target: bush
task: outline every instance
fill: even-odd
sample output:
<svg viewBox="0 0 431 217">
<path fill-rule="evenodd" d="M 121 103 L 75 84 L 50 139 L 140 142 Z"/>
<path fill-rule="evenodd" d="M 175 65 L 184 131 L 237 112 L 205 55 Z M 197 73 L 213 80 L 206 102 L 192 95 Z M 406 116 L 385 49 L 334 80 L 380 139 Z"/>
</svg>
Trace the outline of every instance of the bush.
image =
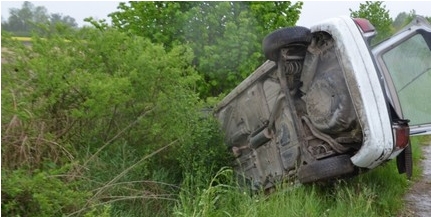
<svg viewBox="0 0 431 217">
<path fill-rule="evenodd" d="M 69 202 L 56 195 L 59 204 L 45 205 L 44 201 L 51 201 L 46 195 L 54 195 L 75 185 L 77 193 L 93 192 L 85 204 L 75 203 L 86 211 L 94 212 L 93 207 L 120 215 L 132 205 L 154 202 L 148 210 L 166 212 L 161 209 L 169 209 L 166 204 L 157 202 L 158 194 L 173 194 L 172 186 L 163 182 L 178 184 L 181 179 L 182 170 L 178 161 L 178 150 L 192 139 L 191 130 L 198 117 L 198 98 L 194 91 L 196 81 L 200 79 L 190 64 L 193 58 L 191 50 L 185 46 L 175 46 L 167 53 L 163 46 L 153 44 L 143 37 L 131 37 L 110 29 L 102 31 L 85 27 L 78 34 L 62 35 L 51 35 L 45 38 L 33 37 L 30 46 L 24 46 L 7 35 L 2 35 L 2 44 L 6 51 L 2 53 L 2 92 L 2 166 L 5 182 L 9 187 L 2 191 L 2 197 L 8 198 L 8 213 L 24 214 L 33 210 L 33 204 L 48 215 L 69 211 L 58 208 Z M 73 179 L 68 181 L 52 177 L 45 183 L 40 182 L 52 173 L 45 165 L 47 161 L 57 169 L 69 164 L 74 164 Z M 31 199 L 30 207 L 20 208 L 14 205 L 23 202 L 22 197 Z M 12 182 L 27 183 L 17 188 L 12 188 Z M 85 180 L 85 185 L 81 185 L 77 180 Z M 126 200 L 133 202 L 129 203 L 113 202 Z M 32 186 L 37 189 L 29 189 L 24 186 Z M 65 189 L 55 187 L 62 184 Z"/>
<path fill-rule="evenodd" d="M 2 188 L 1 192 L 2 196 L 2 215 L 7 216 L 60 216 L 65 213 L 71 213 L 78 210 L 84 205 L 87 198 L 91 195 L 89 192 L 80 191 L 76 190 L 77 182 L 69 182 L 65 181 L 64 172 L 65 168 L 58 169 L 52 169 L 44 171 L 35 171 L 32 173 L 22 169 L 11 171 L 2 170 Z"/>
<path fill-rule="evenodd" d="M 184 180 L 189 181 L 188 185 L 190 185 L 194 188 L 206 188 L 211 180 L 221 168 L 231 164 L 233 158 L 224 142 L 220 126 L 216 119 L 212 117 L 204 117 L 197 121 L 191 130 L 191 137 L 189 141 L 187 141 L 181 146 L 178 160 L 183 171 Z"/>
</svg>

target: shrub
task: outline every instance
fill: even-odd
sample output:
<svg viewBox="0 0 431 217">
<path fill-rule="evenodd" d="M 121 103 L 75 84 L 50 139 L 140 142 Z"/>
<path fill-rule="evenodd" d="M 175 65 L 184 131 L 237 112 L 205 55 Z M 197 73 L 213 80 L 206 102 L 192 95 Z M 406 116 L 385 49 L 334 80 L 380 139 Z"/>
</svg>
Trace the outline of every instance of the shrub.
<svg viewBox="0 0 431 217">
<path fill-rule="evenodd" d="M 152 198 L 143 194 L 145 188 L 150 196 L 173 191 L 170 186 L 161 182 L 180 183 L 182 170 L 177 159 L 181 145 L 190 142 L 192 125 L 196 122 L 198 111 L 198 98 L 194 91 L 194 83 L 200 78 L 189 64 L 193 57 L 190 49 L 185 46 L 175 46 L 167 53 L 163 46 L 153 44 L 141 37 L 132 37 L 114 30 L 100 30 L 83 28 L 78 34 L 60 35 L 51 34 L 45 38 L 33 37 L 30 46 L 25 46 L 13 40 L 10 36 L 2 35 L 2 43 L 7 49 L 5 62 L 2 58 L 2 163 L 2 171 L 9 171 L 4 175 L 5 183 L 11 180 L 20 181 L 27 184 L 15 191 L 12 187 L 1 192 L 8 200 L 10 213 L 21 213 L 30 212 L 33 208 L 26 208 L 22 210 L 11 204 L 22 202 L 22 195 L 33 198 L 41 192 L 45 195 L 58 194 L 60 189 L 54 187 L 63 183 L 65 187 L 76 184 L 77 193 L 86 193 L 94 190 L 93 195 L 84 204 L 80 203 L 75 204 L 86 210 L 80 214 L 93 210 L 94 204 L 100 204 L 101 211 L 107 212 L 106 205 L 119 199 L 144 203 Z M 45 166 L 46 161 L 58 168 L 73 163 L 72 180 L 52 179 L 45 183 L 39 181 L 51 175 L 51 170 Z M 59 209 L 60 205 L 46 206 L 41 203 L 49 197 L 42 197 L 42 200 L 30 199 L 49 214 L 68 211 Z M 108 210 L 119 213 L 117 203 L 113 203 Z M 155 202 L 152 208 L 156 209 L 162 204 Z M 130 210 L 130 203 L 125 205 L 123 210 Z M 58 196 L 60 204 L 68 204 Z M 36 185 L 38 190 L 25 188 Z M 80 185 L 78 180 L 85 180 L 85 185 Z M 162 148 L 171 143 L 170 147 Z"/>
<path fill-rule="evenodd" d="M 7 216 L 60 216 L 65 213 L 70 213 L 79 210 L 84 204 L 86 200 L 91 194 L 87 192 L 76 190 L 77 182 L 67 182 L 63 175 L 66 167 L 58 169 L 53 169 L 42 171 L 37 170 L 32 173 L 22 169 L 11 171 L 2 170 L 2 188 L 1 192 L 2 196 L 2 215 Z"/>
<path fill-rule="evenodd" d="M 193 188 L 206 188 L 211 180 L 221 168 L 231 164 L 233 158 L 224 142 L 220 127 L 216 119 L 212 117 L 202 117 L 193 127 L 191 130 L 191 139 L 187 141 L 181 146 L 178 160 L 183 171 L 183 176 Z"/>
</svg>

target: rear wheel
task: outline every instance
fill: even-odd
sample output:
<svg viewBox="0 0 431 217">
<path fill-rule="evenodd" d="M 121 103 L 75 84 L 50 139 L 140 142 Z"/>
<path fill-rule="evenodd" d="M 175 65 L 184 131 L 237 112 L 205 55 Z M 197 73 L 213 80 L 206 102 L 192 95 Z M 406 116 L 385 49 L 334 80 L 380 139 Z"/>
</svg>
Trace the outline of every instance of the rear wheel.
<svg viewBox="0 0 431 217">
<path fill-rule="evenodd" d="M 299 168 L 298 173 L 298 178 L 301 183 L 308 183 L 333 179 L 344 176 L 350 174 L 354 172 L 354 166 L 351 161 L 349 155 L 341 155 L 332 157 L 321 160 L 317 160 L 309 164 L 303 165 Z"/>
<path fill-rule="evenodd" d="M 296 55 L 303 56 L 305 55 L 306 47 L 310 44 L 312 36 L 310 31 L 308 28 L 297 26 L 293 27 L 288 27 L 277 30 L 267 35 L 264 39 L 262 45 L 264 54 L 267 59 L 277 62 L 279 58 L 280 53 L 280 49 L 289 47 L 291 51 L 289 55 Z"/>
</svg>

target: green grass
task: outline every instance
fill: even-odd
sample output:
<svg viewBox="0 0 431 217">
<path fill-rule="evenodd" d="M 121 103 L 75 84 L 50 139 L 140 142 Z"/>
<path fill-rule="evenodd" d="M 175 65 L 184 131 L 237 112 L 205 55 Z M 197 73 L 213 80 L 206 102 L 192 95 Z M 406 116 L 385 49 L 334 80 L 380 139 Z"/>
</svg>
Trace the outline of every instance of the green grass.
<svg viewBox="0 0 431 217">
<path fill-rule="evenodd" d="M 261 194 L 251 195 L 240 190 L 234 183 L 214 185 L 219 178 L 224 180 L 233 172 L 229 169 L 224 169 L 213 179 L 208 188 L 199 190 L 194 196 L 185 190 L 181 195 L 180 200 L 174 212 L 175 216 L 209 216 L 213 217 L 224 216 L 252 217 L 291 216 L 306 217 L 321 216 L 397 216 L 404 208 L 403 196 L 413 182 L 408 180 L 405 175 L 398 174 L 395 159 L 384 165 L 351 179 L 344 180 L 329 184 L 321 185 L 280 186 L 275 192 L 269 195 Z M 422 155 L 419 145 L 426 141 L 430 141 L 430 137 L 413 137 L 412 142 L 414 165 L 417 165 Z M 421 173 L 420 168 L 416 166 L 414 170 L 413 181 L 418 178 Z"/>
</svg>

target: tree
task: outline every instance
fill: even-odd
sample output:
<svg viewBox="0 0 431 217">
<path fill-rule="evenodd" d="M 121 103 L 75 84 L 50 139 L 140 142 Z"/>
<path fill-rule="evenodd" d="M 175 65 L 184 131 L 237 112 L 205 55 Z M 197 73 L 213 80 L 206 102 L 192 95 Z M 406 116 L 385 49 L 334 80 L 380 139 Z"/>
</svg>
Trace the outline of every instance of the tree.
<svg viewBox="0 0 431 217">
<path fill-rule="evenodd" d="M 378 33 L 376 37 L 373 41 L 374 44 L 386 38 L 391 35 L 391 28 L 392 20 L 389 15 L 389 11 L 386 8 L 382 1 L 366 1 L 365 5 L 361 3 L 358 11 L 354 11 L 351 9 L 349 9 L 351 14 L 349 15 L 352 17 L 364 18 L 369 20 L 373 24 L 376 29 Z"/>
<path fill-rule="evenodd" d="M 204 82 L 199 85 L 199 92 L 201 97 L 216 96 L 221 93 L 229 91 L 254 70 L 264 59 L 261 53 L 261 42 L 265 35 L 278 28 L 294 25 L 299 18 L 302 2 L 293 3 L 289 2 L 130 2 L 128 3 L 120 3 L 119 11 L 110 14 L 112 21 L 113 27 L 134 35 L 145 36 L 155 43 L 162 43 L 168 50 L 177 43 L 187 44 L 193 49 L 195 56 L 193 64 L 204 78 Z"/>
<path fill-rule="evenodd" d="M 45 23 L 49 22 L 48 10 L 44 7 L 42 6 L 38 6 L 34 8 L 32 21 L 35 23 Z"/>
<path fill-rule="evenodd" d="M 132 1 L 127 3 L 121 2 L 117 8 L 121 11 L 114 12 L 109 15 L 111 17 L 113 26 L 130 34 L 143 36 L 150 39 L 152 42 L 161 43 L 169 47 L 175 40 L 174 36 L 178 36 L 179 32 L 178 26 L 183 26 L 183 21 L 181 18 L 181 14 L 185 12 L 188 8 L 187 6 L 192 3 L 182 2 L 184 3 L 176 2 L 134 2 Z"/>
<path fill-rule="evenodd" d="M 395 30 L 395 31 L 402 28 L 402 27 L 408 23 L 408 16 L 409 16 L 406 12 L 402 12 L 401 14 L 400 12 L 394 20 L 392 25 Z"/>
<path fill-rule="evenodd" d="M 409 13 L 403 12 L 397 15 L 397 16 L 393 23 L 394 32 L 398 31 L 400 29 L 411 22 L 414 18 L 414 17 L 419 16 L 417 15 L 415 10 L 411 10 Z M 427 22 L 431 22 L 431 17 L 429 17 L 423 16 L 429 21 Z"/>
<path fill-rule="evenodd" d="M 50 23 L 53 24 L 61 23 L 67 26 L 73 27 L 77 27 L 77 24 L 75 19 L 69 16 L 63 16 L 62 14 L 56 13 L 52 13 L 50 17 Z"/>
<path fill-rule="evenodd" d="M 18 36 L 30 36 L 32 31 L 41 30 L 40 25 L 54 26 L 60 23 L 65 26 L 72 28 L 76 28 L 77 26 L 75 19 L 69 16 L 64 16 L 60 14 L 53 14 L 49 15 L 48 11 L 45 7 L 41 6 L 35 7 L 31 2 L 25 1 L 23 4 L 21 9 L 15 8 L 10 8 L 10 17 L 5 21 L 2 20 L 2 29 L 13 33 Z M 49 29 L 54 30 L 54 27 Z"/>
<path fill-rule="evenodd" d="M 24 2 L 21 9 L 13 8 L 12 7 L 9 11 L 10 13 L 10 17 L 9 17 L 7 22 L 3 23 L 2 24 L 2 29 L 13 32 L 18 33 L 18 35 L 25 34 L 29 33 L 31 30 L 31 26 L 30 21 L 32 21 L 33 15 L 32 11 L 34 10 L 34 7 L 32 3 L 25 1 L 27 2 Z"/>
</svg>

